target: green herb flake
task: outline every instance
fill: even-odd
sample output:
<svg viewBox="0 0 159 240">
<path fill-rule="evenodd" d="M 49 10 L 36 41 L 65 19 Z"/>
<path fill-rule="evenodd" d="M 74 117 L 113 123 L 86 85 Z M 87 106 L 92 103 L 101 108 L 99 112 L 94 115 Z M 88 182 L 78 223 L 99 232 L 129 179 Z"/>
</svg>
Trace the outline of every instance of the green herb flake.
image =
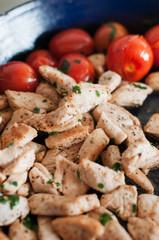
<svg viewBox="0 0 159 240">
<path fill-rule="evenodd" d="M 77 59 L 75 59 L 74 62 L 80 64 L 81 62 L 81 60 Z"/>
<path fill-rule="evenodd" d="M 51 178 L 45 183 L 49 184 L 52 184 L 53 180 L 53 174 L 51 174 L 51 177 L 50 175 Z"/>
<path fill-rule="evenodd" d="M 120 210 L 116 210 L 116 214 L 119 215 L 120 214 Z"/>
<path fill-rule="evenodd" d="M 43 103 L 47 102 L 47 99 L 45 99 L 42 101 Z"/>
<path fill-rule="evenodd" d="M 68 91 L 61 87 L 60 89 L 61 93 L 61 95 L 68 94 Z"/>
<path fill-rule="evenodd" d="M 4 184 L 2 184 L 1 187 L 2 191 L 4 188 Z"/>
<path fill-rule="evenodd" d="M 80 86 L 77 85 L 73 87 L 73 92 L 76 93 L 81 94 L 81 91 Z"/>
<path fill-rule="evenodd" d="M 11 141 L 8 145 L 9 148 L 11 146 L 15 143 L 12 142 Z"/>
<path fill-rule="evenodd" d="M 100 94 L 98 90 L 95 91 L 98 98 L 99 96 L 100 98 Z"/>
<path fill-rule="evenodd" d="M 1 112 L 0 111 L 0 116 L 2 116 Z"/>
<path fill-rule="evenodd" d="M 140 89 L 146 90 L 148 88 L 143 86 L 142 86 L 138 84 L 132 83 L 133 86 Z"/>
<path fill-rule="evenodd" d="M 57 83 L 55 82 L 51 85 L 56 88 L 57 88 Z"/>
<path fill-rule="evenodd" d="M 33 231 L 37 231 L 37 223 L 32 219 L 34 218 L 30 218 L 32 217 L 28 215 L 28 216 L 25 217 L 23 223 L 24 226 Z"/>
<path fill-rule="evenodd" d="M 79 121 L 82 125 L 83 123 L 84 122 L 80 119 L 78 119 L 78 123 Z"/>
<path fill-rule="evenodd" d="M 112 219 L 110 215 L 105 213 L 101 213 L 99 216 L 99 220 L 104 227 L 106 225 L 108 221 Z"/>
<path fill-rule="evenodd" d="M 107 139 L 104 139 L 106 144 L 108 143 Z"/>
<path fill-rule="evenodd" d="M 112 78 L 113 77 L 109 77 L 106 79 L 110 81 Z"/>
<path fill-rule="evenodd" d="M 54 136 L 58 134 L 58 132 L 52 132 L 48 135 L 53 136 Z"/>
<path fill-rule="evenodd" d="M 58 182 L 55 183 L 58 188 L 62 185 Z"/>
<path fill-rule="evenodd" d="M 87 83 L 92 84 L 92 81 L 83 81 L 83 83 Z"/>
<path fill-rule="evenodd" d="M 62 62 L 62 63 L 59 70 L 65 73 L 66 72 L 70 71 L 71 67 L 71 65 L 68 60 L 64 59 Z"/>
<path fill-rule="evenodd" d="M 13 195 L 9 195 L 8 198 L 8 200 L 10 204 L 10 209 L 13 209 L 15 205 L 16 206 L 19 202 L 19 196 Z"/>
<path fill-rule="evenodd" d="M 113 165 L 112 165 L 111 169 L 112 169 L 117 172 L 120 171 L 121 171 L 121 164 L 117 162 Z"/>
<path fill-rule="evenodd" d="M 2 196 L 0 196 L 0 203 L 2 204 L 6 204 L 7 203 L 7 199 L 6 199 Z"/>
<path fill-rule="evenodd" d="M 117 31 L 116 27 L 112 24 L 107 24 L 104 26 L 111 28 L 112 29 L 109 36 L 109 43 L 111 43 L 114 39 L 117 32 Z"/>
<path fill-rule="evenodd" d="M 136 213 L 137 209 L 137 204 L 132 203 L 134 204 L 132 204 L 133 213 Z"/>
<path fill-rule="evenodd" d="M 150 145 L 154 145 L 152 144 L 154 143 L 150 142 L 149 141 Z"/>
<path fill-rule="evenodd" d="M 77 170 L 77 175 L 80 180 L 81 170 Z"/>
<path fill-rule="evenodd" d="M 116 143 L 115 144 L 115 139 L 114 138 L 110 138 L 109 145 L 115 145 Z"/>
<path fill-rule="evenodd" d="M 34 111 L 36 114 L 40 112 L 40 108 L 35 107 L 34 110 Z"/>
<path fill-rule="evenodd" d="M 103 183 L 99 183 L 98 186 L 100 189 L 104 189 L 104 184 Z"/>
<path fill-rule="evenodd" d="M 17 181 L 11 181 L 9 182 L 11 185 L 18 186 L 18 185 Z"/>
</svg>

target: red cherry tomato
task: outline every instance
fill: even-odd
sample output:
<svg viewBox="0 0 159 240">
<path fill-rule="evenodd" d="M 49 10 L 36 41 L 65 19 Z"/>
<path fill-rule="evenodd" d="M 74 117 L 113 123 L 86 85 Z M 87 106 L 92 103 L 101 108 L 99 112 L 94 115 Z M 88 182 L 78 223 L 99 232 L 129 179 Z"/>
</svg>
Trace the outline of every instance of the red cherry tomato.
<svg viewBox="0 0 159 240">
<path fill-rule="evenodd" d="M 123 80 L 132 81 L 138 81 L 141 79 L 148 73 L 152 66 L 153 62 L 153 54 L 151 48 L 143 36 L 135 35 L 129 35 L 122 37 L 112 42 L 108 49 L 107 56 L 107 68 L 118 73 L 122 76 Z"/>
<path fill-rule="evenodd" d="M 14 61 L 10 62 L 1 66 L 0 67 L 0 92 L 3 92 L 8 89 L 12 90 L 21 91 L 31 91 L 31 92 L 35 90 L 38 84 L 38 81 L 37 76 L 35 72 L 32 67 L 27 64 L 23 62 L 17 61 L 18 62 Z"/>
<path fill-rule="evenodd" d="M 95 47 L 97 51 L 98 52 L 102 52 L 106 51 L 108 47 L 112 41 L 128 34 L 128 32 L 126 28 L 122 25 L 120 23 L 114 22 L 111 22 L 107 23 L 98 28 L 96 32 L 94 37 Z"/>
<path fill-rule="evenodd" d="M 56 60 L 48 50 L 36 50 L 32 52 L 28 55 L 28 56 L 26 60 L 27 63 L 36 71 L 37 75 L 40 75 L 39 71 L 39 67 L 43 65 L 47 65 L 55 67 L 57 64 Z"/>
<path fill-rule="evenodd" d="M 93 39 L 88 33 L 81 29 L 77 29 L 76 28 L 72 29 L 69 29 L 61 32 L 55 35 L 51 40 L 49 44 L 49 48 L 52 53 L 58 58 L 59 58 L 66 54 L 71 53 L 81 53 L 85 55 L 90 55 L 92 52 L 94 48 L 94 44 Z"/>
<path fill-rule="evenodd" d="M 152 49 L 154 56 L 154 65 L 158 67 L 159 67 L 159 25 L 157 25 L 153 27 L 146 32 L 145 37 L 148 42 L 150 45 Z"/>
<path fill-rule="evenodd" d="M 91 63 L 85 56 L 81 54 L 73 53 L 74 54 L 69 54 L 65 55 L 60 59 L 58 67 L 61 71 L 67 74 L 76 80 L 77 83 L 81 81 L 90 81 L 94 82 L 95 72 L 93 67 Z"/>
</svg>

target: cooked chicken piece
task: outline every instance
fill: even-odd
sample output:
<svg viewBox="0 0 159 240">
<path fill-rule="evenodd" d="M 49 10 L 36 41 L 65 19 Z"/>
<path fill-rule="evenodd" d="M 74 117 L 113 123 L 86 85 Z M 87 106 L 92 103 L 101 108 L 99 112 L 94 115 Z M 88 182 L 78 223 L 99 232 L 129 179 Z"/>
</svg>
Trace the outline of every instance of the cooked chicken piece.
<svg viewBox="0 0 159 240">
<path fill-rule="evenodd" d="M 30 189 L 30 184 L 29 183 L 25 183 L 21 185 L 21 186 L 16 193 L 16 195 L 22 196 L 23 197 L 27 197 L 29 193 Z"/>
<path fill-rule="evenodd" d="M 107 167 L 102 166 L 89 160 L 85 159 L 83 159 L 79 166 L 79 170 L 81 171 L 80 177 L 82 181 L 83 181 L 89 186 L 98 191 L 103 193 L 107 193 L 119 187 L 120 186 L 125 184 L 124 172 L 117 172 Z"/>
<path fill-rule="evenodd" d="M 1 231 L 0 232 L 0 240 L 10 240 L 8 236 Z"/>
<path fill-rule="evenodd" d="M 21 147 L 15 146 L 17 145 L 13 145 L 9 147 L 2 150 L 0 150 L 0 167 L 7 167 L 12 161 L 13 163 L 13 160 L 19 157 L 23 152 L 23 148 Z"/>
<path fill-rule="evenodd" d="M 105 55 L 101 53 L 95 53 L 97 54 L 93 54 L 88 57 L 88 58 L 92 64 L 94 68 L 97 75 L 99 76 L 104 72 L 105 68 Z"/>
<path fill-rule="evenodd" d="M 0 124 L 0 132 L 1 132 L 11 118 L 12 116 L 12 110 L 9 108 L 5 108 L 7 109 L 4 109 L 0 111 L 2 120 Z"/>
<path fill-rule="evenodd" d="M 2 173 L 2 170 L 0 170 L 0 184 L 2 184 L 6 179 L 7 178 L 5 174 Z"/>
<path fill-rule="evenodd" d="M 54 180 L 55 184 L 59 185 L 59 188 L 63 195 L 74 196 L 85 194 L 88 190 L 89 189 L 87 185 L 82 181 L 80 179 L 80 172 L 78 169 L 78 165 L 74 163 L 59 155 L 58 158 L 57 156 L 55 162 L 56 166 L 56 170 L 54 174 Z"/>
<path fill-rule="evenodd" d="M 89 134 L 88 130 L 88 126 L 84 126 L 80 124 L 73 128 L 66 131 L 60 133 L 56 132 L 52 132 L 50 136 L 49 137 L 45 139 L 46 146 L 49 148 L 58 148 L 62 149 L 67 148 L 73 145 L 81 142 L 86 139 Z"/>
<path fill-rule="evenodd" d="M 154 113 L 156 114 L 153 114 L 147 123 L 144 128 L 144 131 L 148 134 L 153 136 L 157 138 L 159 138 L 159 113 Z"/>
<path fill-rule="evenodd" d="M 29 170 L 33 165 L 35 160 L 35 156 L 34 149 L 29 151 L 24 151 L 24 153 L 16 159 L 8 166 L 3 170 L 3 173 L 7 175 L 18 174 L 24 173 L 24 172 Z"/>
<path fill-rule="evenodd" d="M 128 224 L 127 226 L 128 230 L 132 236 L 134 240 L 158 240 L 159 234 L 159 226 L 153 221 L 149 218 L 145 218 L 143 219 L 136 217 L 130 217 L 128 220 Z"/>
<path fill-rule="evenodd" d="M 114 139 L 116 144 L 120 144 L 127 138 L 127 134 L 119 127 L 118 126 L 118 125 L 113 123 L 111 119 L 108 117 L 107 116 L 104 112 L 102 112 L 98 122 L 96 128 L 102 128 L 108 136 L 109 137 Z"/>
<path fill-rule="evenodd" d="M 25 145 L 25 149 L 27 150 L 31 150 L 34 149 L 36 160 L 37 162 L 41 162 L 43 158 L 45 155 L 46 151 L 46 147 L 44 145 L 33 142 L 29 142 L 29 143 Z"/>
<path fill-rule="evenodd" d="M 159 196 L 148 194 L 141 194 L 138 198 L 138 217 L 143 218 L 148 217 L 150 218 L 158 224 L 159 224 Z"/>
<path fill-rule="evenodd" d="M 56 109 L 56 107 L 54 103 L 49 99 L 39 94 L 31 92 L 20 92 L 16 91 L 6 90 L 5 93 L 9 102 L 9 104 L 13 110 L 19 109 L 20 108 L 24 108 L 30 111 L 37 113 L 42 112 L 40 113 L 51 111 Z"/>
<path fill-rule="evenodd" d="M 118 163 L 120 164 L 119 167 L 121 164 L 121 156 L 118 146 L 114 145 L 110 145 L 105 151 L 103 151 L 101 155 L 102 159 L 103 165 L 111 168 L 114 164 Z"/>
<path fill-rule="evenodd" d="M 81 215 L 82 216 L 68 217 L 58 218 L 52 221 L 52 224 L 57 233 L 65 240 L 89 240 L 94 240 L 101 236 L 102 236 L 103 232 L 104 232 L 104 228 L 99 221 L 96 220 L 87 216 Z"/>
<path fill-rule="evenodd" d="M 107 116 L 113 123 L 118 125 L 118 126 L 122 128 L 123 132 L 125 127 L 130 126 L 136 125 L 140 127 L 141 125 L 138 119 L 125 109 L 121 107 L 111 103 L 107 102 L 107 104 L 101 104 L 93 111 L 93 115 L 96 121 L 98 121 L 100 117 L 102 112 L 104 112 Z"/>
<path fill-rule="evenodd" d="M 57 195 L 59 194 L 57 190 L 56 189 L 56 185 L 53 181 L 53 177 L 43 165 L 39 163 L 35 163 L 34 167 L 30 170 L 29 175 L 30 182 L 34 191 L 34 192 L 39 193 L 49 193 Z"/>
<path fill-rule="evenodd" d="M 37 237 L 36 232 L 31 230 L 24 225 L 22 221 L 21 223 L 18 218 L 17 220 L 10 225 L 9 230 L 9 234 L 10 240 L 23 240 L 21 239 L 28 240 L 37 240 Z"/>
<path fill-rule="evenodd" d="M 99 129 L 96 129 L 91 133 L 89 135 L 86 140 L 85 140 L 78 153 L 79 162 L 80 161 L 83 159 L 89 159 L 91 161 L 96 161 L 99 155 L 109 143 L 109 139 L 108 137 L 101 128 L 97 128 Z"/>
<path fill-rule="evenodd" d="M 37 131 L 33 128 L 24 124 L 20 123 L 19 124 L 15 123 L 14 123 L 11 128 L 9 132 L 1 137 L 1 145 L 2 149 L 4 149 L 8 147 L 11 147 L 12 145 L 23 146 L 27 143 L 29 142 L 37 136 Z"/>
<path fill-rule="evenodd" d="M 23 172 L 25 173 L 14 175 L 10 175 L 6 181 L 2 183 L 4 184 L 1 186 L 3 186 L 2 191 L 5 195 L 10 195 L 15 194 L 22 185 L 23 184 L 25 183 L 27 179 L 27 174 L 28 176 L 27 172 Z"/>
<path fill-rule="evenodd" d="M 99 207 L 100 205 L 99 201 L 96 194 L 88 194 L 75 197 L 71 196 L 56 196 L 56 195 L 40 193 L 41 194 L 35 194 L 28 199 L 30 209 L 32 214 L 38 215 L 53 216 L 72 216 L 82 214 L 82 213 L 90 211 Z"/>
<path fill-rule="evenodd" d="M 76 81 L 72 78 L 66 74 L 63 73 L 57 69 L 49 66 L 44 66 L 46 65 L 39 67 L 39 71 L 40 73 L 43 77 L 45 79 L 52 85 L 54 86 L 57 92 L 63 96 L 67 95 L 72 92 L 72 88 L 76 85 Z"/>
<path fill-rule="evenodd" d="M 7 98 L 5 95 L 0 95 L 0 110 L 1 110 L 8 107 L 8 103 Z"/>
<path fill-rule="evenodd" d="M 116 212 L 120 218 L 124 219 L 122 220 L 127 220 L 129 217 L 137 215 L 136 214 L 137 208 L 136 210 L 137 202 L 137 190 L 135 186 L 131 186 L 125 185 L 123 186 L 121 186 L 117 189 L 110 193 L 109 193 L 102 195 L 101 200 L 101 205 L 104 206 L 104 207 Z"/>
<path fill-rule="evenodd" d="M 84 113 L 82 116 L 81 122 L 83 126 L 88 126 L 89 128 L 89 133 L 91 133 L 94 129 L 94 120 L 90 113 Z"/>
<path fill-rule="evenodd" d="M 136 142 L 140 142 L 141 140 L 143 141 L 147 141 L 147 140 L 142 129 L 141 127 L 140 129 L 140 126 L 135 125 L 133 126 L 126 126 L 124 129 L 125 133 L 126 131 L 127 136 L 126 143 L 128 147 L 135 143 Z"/>
<path fill-rule="evenodd" d="M 21 217 L 22 219 L 24 218 L 28 215 L 29 211 L 28 201 L 26 198 L 19 196 L 12 195 L 8 196 L 1 196 L 0 207 L 0 226 L 5 226 L 10 224 L 16 220 L 17 218 Z"/>
<path fill-rule="evenodd" d="M 42 217 L 38 216 L 37 220 L 38 222 L 38 234 L 39 240 L 60 240 L 60 238 L 55 231 L 51 223 L 52 222 L 52 218 L 48 217 Z"/>
<path fill-rule="evenodd" d="M 48 83 L 40 83 L 36 89 L 36 93 L 42 95 L 47 98 L 51 100 L 51 103 L 52 101 L 57 108 L 58 106 L 58 105 L 61 99 L 61 96 L 59 95 L 54 87 Z"/>
<path fill-rule="evenodd" d="M 159 91 L 159 72 L 152 72 L 154 73 L 150 73 L 145 79 L 146 84 L 151 87 L 154 91 Z"/>
<path fill-rule="evenodd" d="M 109 70 L 109 71 L 104 72 L 100 77 L 98 81 L 98 84 L 104 85 L 108 87 L 110 90 L 110 92 L 112 92 L 120 85 L 121 81 L 121 76 L 115 72 Z"/>
<path fill-rule="evenodd" d="M 152 88 L 145 84 L 140 82 L 136 82 L 138 83 L 130 83 L 122 85 L 112 94 L 112 98 L 109 102 L 114 103 L 120 106 L 128 107 L 141 106 L 149 94 L 151 94 L 153 90 L 152 89 Z"/>
<path fill-rule="evenodd" d="M 2 123 L 2 116 L 0 115 L 0 125 Z M 1 113 L 0 113 L 1 114 Z"/>
</svg>

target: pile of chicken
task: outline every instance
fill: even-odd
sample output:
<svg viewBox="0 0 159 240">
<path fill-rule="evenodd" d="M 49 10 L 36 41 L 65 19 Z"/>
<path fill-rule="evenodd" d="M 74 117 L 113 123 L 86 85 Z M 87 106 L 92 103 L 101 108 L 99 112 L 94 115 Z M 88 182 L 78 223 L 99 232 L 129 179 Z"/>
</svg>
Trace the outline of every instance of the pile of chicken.
<svg viewBox="0 0 159 240">
<path fill-rule="evenodd" d="M 0 239 L 7 240 L 19 240 L 23 239 L 30 240 L 56 240 L 60 239 L 69 240 L 128 240 L 159 239 L 159 197 L 152 194 L 154 189 L 146 174 L 150 169 L 159 165 L 159 150 L 152 145 L 146 138 L 138 119 L 122 107 L 142 105 L 147 96 L 152 93 L 152 88 L 144 83 L 130 83 L 122 81 L 119 75 L 110 71 L 104 72 L 100 56 L 94 55 L 91 59 L 99 76 L 98 84 L 82 82 L 78 84 L 70 77 L 54 68 L 47 66 L 40 66 L 40 73 L 47 82 L 40 83 L 35 93 L 27 92 L 19 92 L 8 90 L 0 98 L 0 129 L 1 133 L 0 144 L 0 226 Z M 159 113 L 155 113 L 145 127 L 145 132 L 159 138 Z M 39 131 L 45 132 L 49 134 L 45 141 L 46 147 L 33 141 Z M 132 185 L 125 185 L 125 175 L 147 192 L 138 196 L 137 187 Z M 30 213 L 37 216 L 38 229 L 29 226 Z M 128 233 L 118 222 L 116 215 L 124 221 L 128 221 L 127 226 Z M 126 150 L 121 153 L 118 147 L 121 143 L 125 144 Z M 3 226 L 9 226 L 8 237 L 3 231 Z M 87 194 L 90 188 L 96 191 L 92 194 Z M 102 164 L 97 161 L 101 155 Z"/>
</svg>

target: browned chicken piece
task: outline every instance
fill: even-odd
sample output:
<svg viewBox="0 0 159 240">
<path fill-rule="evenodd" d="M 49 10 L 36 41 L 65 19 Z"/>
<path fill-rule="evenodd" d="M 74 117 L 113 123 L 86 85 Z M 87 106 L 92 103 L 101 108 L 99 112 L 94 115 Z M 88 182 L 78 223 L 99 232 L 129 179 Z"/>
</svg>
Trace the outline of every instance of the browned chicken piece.
<svg viewBox="0 0 159 240">
<path fill-rule="evenodd" d="M 121 162 L 121 156 L 118 146 L 114 145 L 110 145 L 106 150 L 102 152 L 101 157 L 102 157 L 102 161 L 103 165 L 111 168 L 114 164 L 118 163 L 120 164 L 119 167 L 122 163 Z"/>
<path fill-rule="evenodd" d="M 52 218 L 48 217 L 44 217 L 38 216 L 37 220 L 38 224 L 38 234 L 39 240 L 60 240 L 60 238 L 55 231 L 51 223 L 52 222 Z"/>
<path fill-rule="evenodd" d="M 147 123 L 144 128 L 144 131 L 149 135 L 153 136 L 157 138 L 159 138 L 159 113 L 154 113 L 156 114 L 153 114 Z"/>
<path fill-rule="evenodd" d="M 81 122 L 83 126 L 88 126 L 89 130 L 89 134 L 90 133 L 94 130 L 94 120 L 90 113 L 88 112 L 89 113 L 84 113 L 82 116 Z"/>
<path fill-rule="evenodd" d="M 44 77 L 43 78 L 47 80 L 50 84 L 54 86 L 57 92 L 63 96 L 67 95 L 72 92 L 72 88 L 77 84 L 75 80 L 71 77 L 64 73 L 63 73 L 57 69 L 49 66 L 44 66 L 46 65 L 42 66 L 39 69 L 40 74 Z"/>
<path fill-rule="evenodd" d="M 78 157 L 79 161 L 82 161 L 82 159 L 89 159 L 91 161 L 96 161 L 99 155 L 109 143 L 109 139 L 108 137 L 101 128 L 97 128 L 99 129 L 96 129 L 91 133 L 89 135 L 86 140 L 85 140 L 78 153 Z"/>
<path fill-rule="evenodd" d="M 68 217 L 58 218 L 52 221 L 52 224 L 57 233 L 65 240 L 89 240 L 94 240 L 101 236 L 102 236 L 103 232 L 104 232 L 104 228 L 99 221 L 96 220 L 87 216 L 81 215 L 82 216 Z"/>
<path fill-rule="evenodd" d="M 16 193 L 16 195 L 22 196 L 23 197 L 27 197 L 29 193 L 30 189 L 30 185 L 28 182 L 21 185 L 21 186 Z"/>
<path fill-rule="evenodd" d="M 77 215 L 90 211 L 99 207 L 100 205 L 99 201 L 96 194 L 88 194 L 74 197 L 72 196 L 56 196 L 58 195 L 39 193 L 41 194 L 35 194 L 28 199 L 29 205 L 30 210 L 32 214 L 38 215 L 53 216 L 73 216 Z"/>
<path fill-rule="evenodd" d="M 89 186 L 98 191 L 103 193 L 107 193 L 112 191 L 120 186 L 125 184 L 125 182 L 124 173 L 119 171 L 120 172 L 117 172 L 107 167 L 105 167 L 86 159 L 83 159 L 81 163 L 79 165 L 79 169 L 81 172 L 80 177 L 82 181 L 83 181 Z"/>
<path fill-rule="evenodd" d="M 28 200 L 26 198 L 19 196 L 16 197 L 15 205 L 11 205 L 13 202 L 8 199 L 9 196 L 1 196 L 3 199 L 3 204 L 1 200 L 0 205 L 0 226 L 6 226 L 14 222 L 17 218 L 21 217 L 22 219 L 26 217 L 28 215 L 29 211 Z M 15 195 L 10 195 L 13 196 L 14 196 L 15 199 Z"/>
<path fill-rule="evenodd" d="M 92 64 L 94 68 L 97 75 L 100 76 L 103 72 L 104 74 L 105 66 L 105 55 L 101 53 L 95 53 L 97 54 L 93 54 L 88 57 L 88 58 Z"/>
<path fill-rule="evenodd" d="M 8 107 L 8 101 L 6 96 L 4 95 L 0 95 L 0 110 L 1 110 Z"/>
<path fill-rule="evenodd" d="M 5 108 L 7 109 L 4 109 L 0 111 L 2 120 L 0 124 L 0 133 L 2 131 L 10 119 L 11 119 L 12 115 L 12 110 L 9 108 Z"/>
<path fill-rule="evenodd" d="M 52 101 L 57 108 L 61 99 L 61 96 L 57 93 L 56 88 L 52 86 L 52 85 L 48 83 L 42 83 L 44 82 L 40 83 L 36 89 L 36 93 L 42 95 L 47 98 L 51 100 L 51 103 Z"/>
<path fill-rule="evenodd" d="M 108 117 L 107 116 L 104 112 L 102 112 L 98 122 L 96 128 L 102 128 L 108 136 L 109 138 L 113 138 L 115 142 L 117 145 L 122 143 L 127 137 L 127 135 L 120 127 L 119 128 L 117 124 L 113 123 L 111 119 Z"/>
<path fill-rule="evenodd" d="M 136 210 L 137 202 L 137 190 L 135 186 L 131 186 L 125 185 L 123 186 L 121 186 L 117 189 L 110 193 L 105 194 L 101 197 L 101 201 L 100 201 L 102 206 L 116 212 L 118 216 L 124 220 L 127 220 L 129 217 L 137 215 L 136 214 L 137 208 Z"/>
<path fill-rule="evenodd" d="M 6 179 L 7 178 L 5 174 L 4 175 L 2 170 L 0 170 L 0 184 L 2 184 Z"/>
<path fill-rule="evenodd" d="M 52 132 L 50 136 L 49 137 L 45 139 L 46 146 L 49 148 L 58 148 L 62 149 L 67 148 L 73 145 L 81 142 L 85 140 L 89 134 L 88 130 L 88 126 L 83 126 L 81 123 L 73 128 L 66 131 L 60 133 L 56 132 Z"/>
<path fill-rule="evenodd" d="M 153 72 L 148 75 L 145 79 L 146 84 L 150 86 L 154 91 L 159 91 L 159 72 L 157 71 L 158 72 Z"/>
<path fill-rule="evenodd" d="M 51 111 L 56 109 L 56 107 L 54 103 L 49 99 L 39 94 L 31 92 L 20 92 L 16 91 L 6 90 L 5 93 L 7 97 L 10 107 L 14 110 L 22 108 L 24 108 L 30 111 L 37 113 L 42 112 L 40 113 Z"/>
<path fill-rule="evenodd" d="M 128 223 L 127 227 L 129 232 L 133 238 L 135 240 L 158 240 L 159 238 L 159 225 L 158 225 L 153 221 L 149 218 L 144 218 L 144 219 L 136 217 L 131 217 L 128 219 Z"/>
<path fill-rule="evenodd" d="M 136 142 L 140 142 L 142 140 L 147 141 L 147 140 L 141 127 L 136 125 L 132 126 L 126 126 L 124 130 L 126 132 L 127 136 L 126 142 L 127 146 L 128 147 L 135 143 Z"/>
<path fill-rule="evenodd" d="M 59 188 L 60 192 L 64 195 L 72 196 L 76 196 L 84 194 L 88 191 L 89 187 L 80 179 L 80 170 L 78 170 L 78 165 L 74 163 L 59 155 L 58 157 L 57 155 L 55 162 L 56 166 L 56 170 L 54 174 L 54 178 L 53 180 L 58 187 L 59 185 Z"/>
<path fill-rule="evenodd" d="M 158 224 L 159 224 L 159 196 L 155 195 L 147 194 L 141 194 L 138 198 L 138 217 L 143 218 L 148 217 L 150 218 Z"/>
<path fill-rule="evenodd" d="M 10 238 L 0 230 L 0 240 L 10 240 Z"/>
<path fill-rule="evenodd" d="M 147 85 L 143 83 L 138 82 L 136 83 L 129 83 L 121 85 L 112 95 L 110 102 L 116 104 L 120 106 L 127 107 L 141 106 L 149 94 L 151 94 L 153 90 L 152 89 L 152 88 Z"/>
<path fill-rule="evenodd" d="M 98 84 L 104 85 L 108 87 L 110 90 L 110 92 L 112 92 L 120 85 L 121 81 L 121 76 L 115 72 L 109 70 L 109 71 L 104 72 L 100 77 L 98 81 Z"/>
<path fill-rule="evenodd" d="M 32 186 L 34 192 L 37 193 L 48 193 L 57 195 L 59 194 L 57 190 L 56 184 L 53 181 L 53 176 L 43 165 L 39 163 L 35 163 L 33 168 L 30 170 L 29 175 L 29 179 Z"/>
<path fill-rule="evenodd" d="M 34 149 L 36 160 L 37 162 L 41 162 L 43 158 L 45 155 L 46 151 L 46 147 L 44 145 L 36 143 L 31 141 L 30 143 L 29 141 L 29 143 L 25 145 L 25 149 L 27 150 L 31 150 Z"/>
<path fill-rule="evenodd" d="M 10 225 L 9 230 L 9 234 L 10 240 L 23 240 L 21 239 L 28 240 L 37 240 L 37 237 L 36 232 L 31 230 L 24 225 L 22 221 L 21 223 L 19 219 L 18 219 Z"/>
</svg>

